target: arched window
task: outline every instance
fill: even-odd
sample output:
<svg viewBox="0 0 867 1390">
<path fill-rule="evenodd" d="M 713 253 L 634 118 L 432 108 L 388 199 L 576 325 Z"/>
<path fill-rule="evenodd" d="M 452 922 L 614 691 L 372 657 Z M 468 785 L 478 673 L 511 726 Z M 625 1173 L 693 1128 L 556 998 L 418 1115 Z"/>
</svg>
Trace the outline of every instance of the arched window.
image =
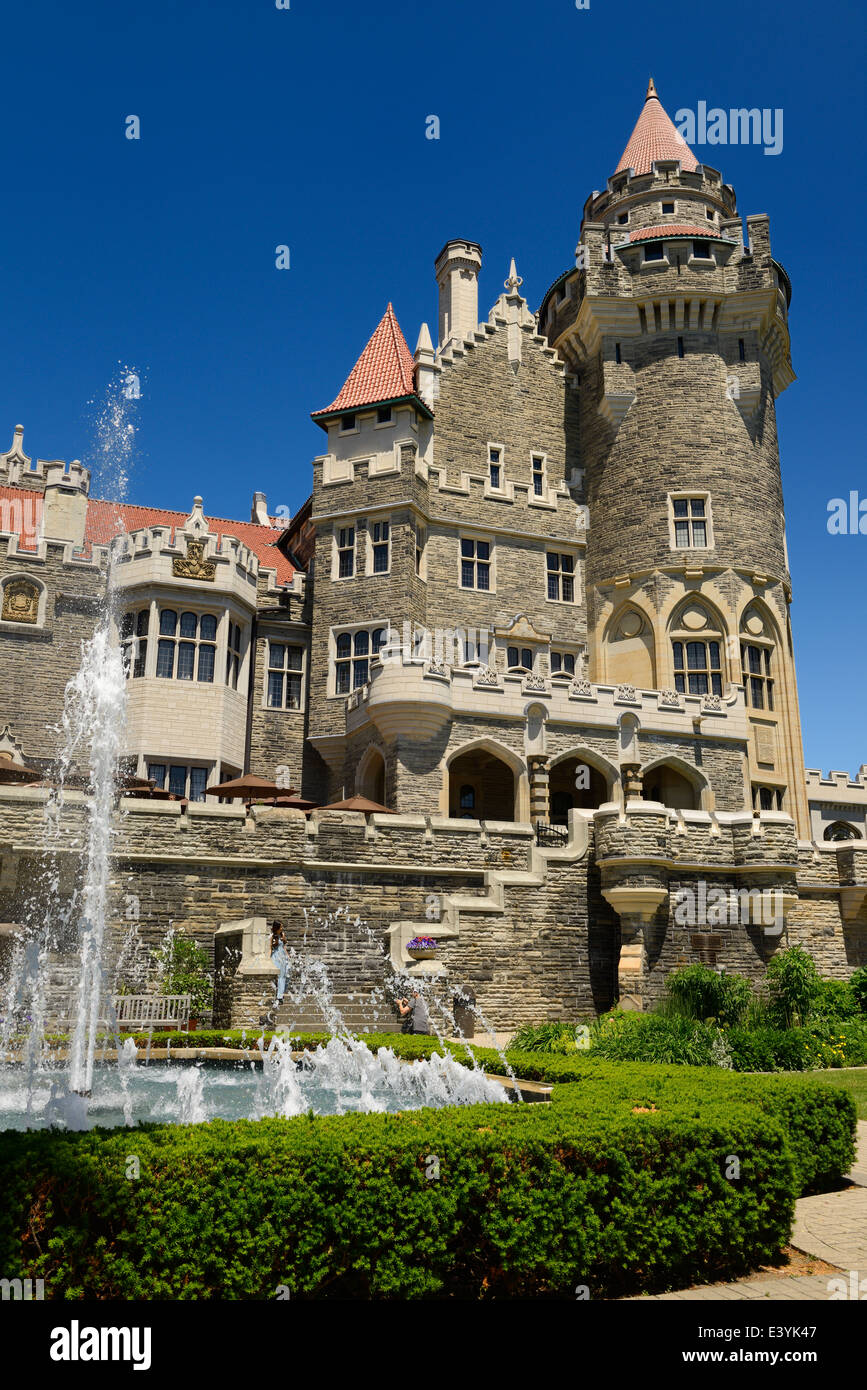
<svg viewBox="0 0 867 1390">
<path fill-rule="evenodd" d="M 671 632 L 674 686 L 679 692 L 692 695 L 723 695 L 725 632 L 720 617 L 699 596 L 682 604 L 672 624 Z"/>
<path fill-rule="evenodd" d="M 824 841 L 842 841 L 859 839 L 863 838 L 857 828 L 846 822 L 838 821 L 828 827 L 824 833 Z"/>
<path fill-rule="evenodd" d="M 744 613 L 741 624 L 741 657 L 742 679 L 747 707 L 774 711 L 773 651 L 774 647 L 772 628 L 760 609 L 752 605 Z"/>
</svg>

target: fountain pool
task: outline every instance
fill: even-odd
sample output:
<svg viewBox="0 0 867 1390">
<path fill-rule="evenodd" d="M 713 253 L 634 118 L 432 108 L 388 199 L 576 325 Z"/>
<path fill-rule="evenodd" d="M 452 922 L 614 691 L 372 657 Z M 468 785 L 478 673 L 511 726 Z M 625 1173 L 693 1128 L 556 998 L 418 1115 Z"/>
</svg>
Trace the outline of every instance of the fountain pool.
<svg viewBox="0 0 867 1390">
<path fill-rule="evenodd" d="M 64 1065 L 46 1066 L 33 1075 L 20 1068 L 5 1066 L 0 1073 L 0 1129 L 84 1128 L 132 1126 L 144 1121 L 171 1124 L 200 1123 L 217 1118 L 230 1120 L 296 1116 L 308 1112 L 323 1115 L 400 1110 L 509 1101 L 510 1093 L 498 1082 L 439 1053 L 426 1059 L 403 1063 L 388 1047 L 373 1052 L 360 1040 L 336 1037 L 300 1058 L 277 1037 L 267 1049 L 251 1048 L 249 1060 L 227 1063 L 137 1062 L 133 1043 L 126 1041 L 119 1062 L 94 1063 L 91 1094 L 84 1106 L 68 1094 L 68 1073 Z"/>
</svg>

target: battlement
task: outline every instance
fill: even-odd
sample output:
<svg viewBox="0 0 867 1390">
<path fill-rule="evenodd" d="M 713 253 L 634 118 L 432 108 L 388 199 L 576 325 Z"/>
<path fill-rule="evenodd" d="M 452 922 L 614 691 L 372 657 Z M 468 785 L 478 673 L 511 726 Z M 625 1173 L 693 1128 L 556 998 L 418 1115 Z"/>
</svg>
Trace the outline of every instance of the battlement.
<svg viewBox="0 0 867 1390">
<path fill-rule="evenodd" d="M 617 728 L 623 715 L 631 711 L 639 727 L 649 731 L 694 736 L 698 724 L 704 737 L 746 742 L 748 731 L 742 686 L 728 684 L 724 695 L 693 696 L 673 690 L 642 690 L 630 685 L 598 684 L 579 678 L 572 679 L 531 674 L 512 674 L 493 665 L 454 667 L 444 661 L 413 656 L 389 646 L 371 664 L 371 680 L 350 695 L 345 709 L 348 733 L 372 720 L 388 738 L 397 730 L 424 730 L 430 738 L 452 718 L 474 716 L 525 721 L 528 701 L 538 702 L 551 722 Z"/>
<path fill-rule="evenodd" d="M 823 792 L 830 790 L 861 790 L 867 793 L 867 764 L 863 764 L 859 769 L 854 778 L 850 778 L 848 772 L 844 771 L 832 770 L 826 777 L 821 770 L 813 769 L 806 769 L 805 776 L 808 794 L 820 800 Z"/>
<path fill-rule="evenodd" d="M 185 528 L 166 526 L 153 526 L 118 536 L 113 548 L 117 581 L 120 588 L 132 588 L 147 584 L 198 581 L 214 590 L 233 592 L 255 605 L 259 565 L 258 557 L 242 542 L 227 533 L 215 535 L 200 527 Z"/>
<path fill-rule="evenodd" d="M 42 491 L 48 488 L 60 488 L 88 495 L 90 486 L 90 472 L 77 460 L 66 463 L 62 460 L 50 460 L 34 459 L 25 454 L 23 447 L 23 425 L 15 425 L 13 441 L 8 451 L 0 454 L 0 484 L 11 487 Z"/>
<path fill-rule="evenodd" d="M 716 203 L 725 215 L 733 218 L 737 212 L 735 189 L 725 183 L 720 172 L 707 165 L 700 165 L 693 171 L 684 170 L 678 160 L 662 160 L 654 163 L 650 172 L 636 175 L 632 169 L 622 170 L 608 178 L 605 192 L 595 190 L 586 200 L 583 211 L 583 221 L 608 220 L 608 215 L 616 208 L 621 211 L 624 201 L 670 189 L 679 190 L 709 199 Z"/>
</svg>

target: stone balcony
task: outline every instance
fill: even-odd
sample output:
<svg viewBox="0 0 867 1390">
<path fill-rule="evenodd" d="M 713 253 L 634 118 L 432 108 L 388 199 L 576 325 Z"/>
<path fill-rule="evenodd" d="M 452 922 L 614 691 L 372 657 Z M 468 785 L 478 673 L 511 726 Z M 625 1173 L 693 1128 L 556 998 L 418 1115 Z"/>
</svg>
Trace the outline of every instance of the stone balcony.
<svg viewBox="0 0 867 1390">
<path fill-rule="evenodd" d="M 549 723 L 616 729 L 625 713 L 634 714 L 642 731 L 693 737 L 698 730 L 703 737 L 746 743 L 749 733 L 742 686 L 728 684 L 723 695 L 692 696 L 672 690 L 646 690 L 623 684 L 596 683 L 573 677 L 510 674 L 485 665 L 459 667 L 387 650 L 371 663 L 371 680 L 348 697 L 346 711 L 347 734 L 372 722 L 388 740 L 411 731 L 414 737 L 431 738 L 453 720 L 483 717 L 526 722 L 531 706 L 542 707 Z"/>
</svg>

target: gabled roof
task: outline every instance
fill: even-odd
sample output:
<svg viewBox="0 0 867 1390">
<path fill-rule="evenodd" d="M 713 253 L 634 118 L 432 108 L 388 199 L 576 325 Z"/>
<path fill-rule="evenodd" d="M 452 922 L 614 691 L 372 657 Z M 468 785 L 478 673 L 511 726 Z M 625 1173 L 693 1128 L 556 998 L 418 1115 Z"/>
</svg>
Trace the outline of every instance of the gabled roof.
<svg viewBox="0 0 867 1390">
<path fill-rule="evenodd" d="M 105 546 L 114 536 L 159 526 L 182 531 L 189 514 L 182 512 L 88 498 L 83 552 L 89 555 L 92 545 Z M 279 584 L 290 583 L 296 568 L 277 546 L 284 527 L 266 527 L 256 523 L 206 517 L 211 535 L 232 537 L 244 544 L 256 555 L 262 567 L 276 571 L 276 579 Z M 20 524 L 15 527 L 19 535 L 30 535 L 34 513 L 27 510 L 28 505 L 36 508 L 35 519 L 40 522 L 44 496 L 32 490 L 0 486 L 0 500 L 9 503 L 21 502 Z M 13 506 L 4 509 L 17 523 L 19 514 Z"/>
<path fill-rule="evenodd" d="M 414 360 L 398 323 L 390 301 L 382 318 L 334 401 L 323 409 L 313 413 L 312 418 L 320 424 L 324 417 L 368 406 L 412 398 L 424 413 L 430 413 L 416 394 Z"/>
<path fill-rule="evenodd" d="M 650 172 L 654 161 L 679 160 L 684 171 L 694 171 L 700 166 L 698 161 L 662 106 L 651 77 L 644 106 L 616 169 L 616 173 L 632 168 L 636 175 Z"/>
</svg>

